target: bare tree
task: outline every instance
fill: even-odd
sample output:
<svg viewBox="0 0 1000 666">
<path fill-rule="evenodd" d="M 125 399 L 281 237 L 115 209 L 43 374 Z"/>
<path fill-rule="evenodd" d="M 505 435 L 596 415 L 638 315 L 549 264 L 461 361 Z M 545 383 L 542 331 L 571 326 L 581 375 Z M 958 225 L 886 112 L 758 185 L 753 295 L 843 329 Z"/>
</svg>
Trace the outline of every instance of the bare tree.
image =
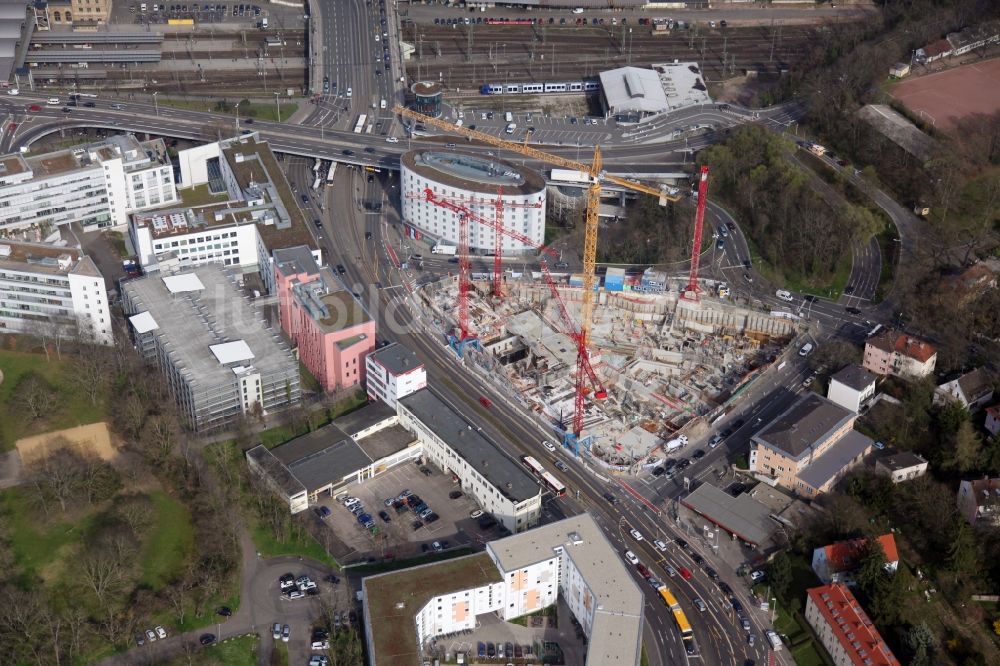
<svg viewBox="0 0 1000 666">
<path fill-rule="evenodd" d="M 115 591 L 124 580 L 126 572 L 125 563 L 114 549 L 108 545 L 103 545 L 89 549 L 79 563 L 78 572 L 81 578 L 93 591 L 99 602 L 104 603 L 108 595 Z"/>
<path fill-rule="evenodd" d="M 55 455 L 49 455 L 29 467 L 30 472 L 29 481 L 38 492 L 41 500 L 47 502 L 53 500 L 58 502 L 62 511 L 66 511 L 68 504 L 78 493 L 82 484 L 86 463 L 82 456 L 73 449 L 73 444 L 63 437 L 56 437 L 49 440 L 49 445 L 60 452 Z"/>
<path fill-rule="evenodd" d="M 121 405 L 121 408 L 115 412 L 120 416 L 122 428 L 129 437 L 134 440 L 138 439 L 145 421 L 147 410 L 146 403 L 135 393 L 130 393 Z"/>
<path fill-rule="evenodd" d="M 32 372 L 27 375 L 19 381 L 14 392 L 14 401 L 16 406 L 21 408 L 32 420 L 36 420 L 50 413 L 57 404 L 57 395 L 43 378 Z"/>
<path fill-rule="evenodd" d="M 149 524 L 153 513 L 153 508 L 151 500 L 147 495 L 141 494 L 132 494 L 120 499 L 117 504 L 117 512 L 120 517 L 131 530 L 134 535 L 139 536 L 143 527 Z"/>
<path fill-rule="evenodd" d="M 92 403 L 96 406 L 98 398 L 106 386 L 112 359 L 111 355 L 107 349 L 97 345 L 84 344 L 80 346 L 78 355 L 73 366 L 73 376 L 82 390 L 86 392 Z"/>
</svg>

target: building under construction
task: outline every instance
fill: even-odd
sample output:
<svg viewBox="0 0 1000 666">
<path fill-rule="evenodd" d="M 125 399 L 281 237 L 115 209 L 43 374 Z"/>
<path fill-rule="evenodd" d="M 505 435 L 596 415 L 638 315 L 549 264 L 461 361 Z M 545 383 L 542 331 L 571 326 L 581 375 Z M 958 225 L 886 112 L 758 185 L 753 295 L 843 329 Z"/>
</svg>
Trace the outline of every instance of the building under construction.
<svg viewBox="0 0 1000 666">
<path fill-rule="evenodd" d="M 680 298 L 688 276 L 668 276 L 653 270 L 618 281 L 613 269 L 596 295 L 589 340 L 591 364 L 608 394 L 604 400 L 586 399 L 581 441 L 591 456 L 614 468 L 630 468 L 644 463 L 682 432 L 694 438 L 706 432 L 710 423 L 798 333 L 797 319 L 738 306 L 727 299 L 703 296 L 698 303 Z M 507 277 L 507 295 L 501 302 L 490 295 L 489 281 L 474 281 L 469 296 L 469 324 L 479 346 L 464 348 L 465 360 L 559 429 L 567 430 L 574 410 L 577 345 L 560 315 L 560 306 L 540 272 Z M 451 321 L 457 310 L 458 278 L 450 277 L 426 286 L 420 295 L 442 323 Z M 552 277 L 564 306 L 574 320 L 579 317 L 582 292 L 577 276 L 557 275 Z M 704 284 L 704 290 L 719 293 L 719 285 Z"/>
</svg>

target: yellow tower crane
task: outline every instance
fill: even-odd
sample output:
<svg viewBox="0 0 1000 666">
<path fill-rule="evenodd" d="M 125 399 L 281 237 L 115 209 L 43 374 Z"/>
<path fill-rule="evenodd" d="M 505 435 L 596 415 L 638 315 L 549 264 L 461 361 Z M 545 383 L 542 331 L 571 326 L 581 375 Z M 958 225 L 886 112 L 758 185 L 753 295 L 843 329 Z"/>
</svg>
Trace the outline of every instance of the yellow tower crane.
<svg viewBox="0 0 1000 666">
<path fill-rule="evenodd" d="M 660 205 L 666 205 L 667 201 L 678 201 L 681 197 L 668 191 L 666 187 L 658 188 L 642 184 L 632 180 L 607 174 L 603 171 L 600 147 L 596 145 L 592 162 L 588 164 L 542 151 L 529 145 L 527 135 L 523 143 L 508 141 L 498 137 L 457 125 L 442 119 L 428 116 L 397 105 L 394 109 L 400 116 L 478 141 L 546 163 L 588 174 L 589 181 L 583 254 L 583 287 L 580 328 L 583 344 L 588 345 L 593 304 L 600 197 L 602 183 L 612 183 L 628 189 L 658 197 Z"/>
</svg>

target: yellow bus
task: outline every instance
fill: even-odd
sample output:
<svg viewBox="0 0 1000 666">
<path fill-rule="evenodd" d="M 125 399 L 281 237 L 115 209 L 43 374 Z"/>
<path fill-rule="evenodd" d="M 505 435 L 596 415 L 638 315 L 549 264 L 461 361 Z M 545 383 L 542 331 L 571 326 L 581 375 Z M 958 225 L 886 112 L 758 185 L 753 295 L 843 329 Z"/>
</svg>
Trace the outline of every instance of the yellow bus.
<svg viewBox="0 0 1000 666">
<path fill-rule="evenodd" d="M 687 640 L 693 637 L 693 631 L 687 618 L 676 598 L 666 586 L 662 586 L 657 590 L 665 604 L 671 611 L 680 632 L 683 640 Z"/>
</svg>

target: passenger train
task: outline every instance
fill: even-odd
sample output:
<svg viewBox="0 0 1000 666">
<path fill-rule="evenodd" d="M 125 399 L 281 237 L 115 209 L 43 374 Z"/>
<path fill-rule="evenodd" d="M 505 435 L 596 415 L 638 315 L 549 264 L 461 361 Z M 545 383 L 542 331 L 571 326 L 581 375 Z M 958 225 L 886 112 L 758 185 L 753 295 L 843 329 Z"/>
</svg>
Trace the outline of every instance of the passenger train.
<svg viewBox="0 0 1000 666">
<path fill-rule="evenodd" d="M 576 92 L 597 92 L 600 88 L 600 83 L 596 81 L 578 81 L 574 82 L 519 83 L 511 84 L 483 84 L 480 89 L 481 95 L 524 94 L 540 94 Z"/>
</svg>

